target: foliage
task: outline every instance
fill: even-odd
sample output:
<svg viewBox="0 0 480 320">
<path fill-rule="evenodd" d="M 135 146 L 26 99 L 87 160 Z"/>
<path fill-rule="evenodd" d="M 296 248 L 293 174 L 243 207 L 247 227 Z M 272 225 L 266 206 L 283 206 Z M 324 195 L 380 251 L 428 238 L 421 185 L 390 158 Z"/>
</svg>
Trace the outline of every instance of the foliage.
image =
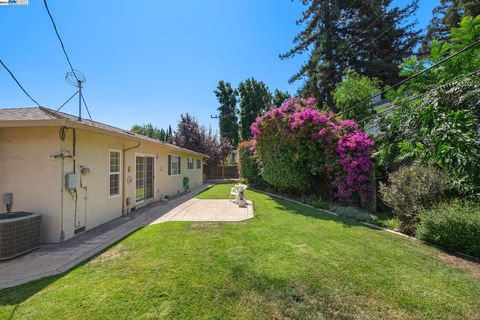
<svg viewBox="0 0 480 320">
<path fill-rule="evenodd" d="M 480 0 L 441 0 L 439 5 L 433 10 L 433 17 L 429 25 L 427 33 L 422 42 L 422 53 L 428 52 L 433 40 L 443 42 L 447 41 L 450 35 L 450 30 L 459 26 L 461 19 L 465 16 L 477 17 L 480 13 Z"/>
<path fill-rule="evenodd" d="M 369 190 L 369 175 L 372 164 L 371 153 L 373 142 L 367 135 L 359 130 L 354 120 L 339 120 L 330 113 L 320 113 L 315 107 L 315 99 L 311 98 L 307 99 L 290 98 L 281 107 L 272 109 L 256 119 L 251 128 L 256 142 L 256 153 L 261 164 L 261 173 L 264 180 L 271 185 L 281 191 L 300 193 L 307 190 L 313 190 L 315 185 L 321 185 L 325 187 L 334 186 L 336 196 L 343 201 L 352 202 L 356 201 L 359 197 L 367 194 Z"/>
<path fill-rule="evenodd" d="M 240 177 L 245 180 L 249 184 L 253 185 L 260 186 L 264 184 L 263 179 L 261 178 L 259 166 L 254 151 L 255 142 L 250 140 L 241 142 L 238 147 L 239 157 L 239 167 Z"/>
<path fill-rule="evenodd" d="M 341 217 L 348 219 L 354 220 L 360 222 L 374 222 L 374 220 L 373 216 L 366 212 L 353 207 L 347 206 L 348 207 L 342 206 L 333 206 L 328 209 L 336 213 Z"/>
<path fill-rule="evenodd" d="M 164 130 L 163 128 L 159 129 L 151 124 L 151 123 L 147 124 L 141 125 L 136 125 L 132 126 L 131 131 L 160 141 L 168 142 L 169 140 L 169 132 Z M 171 135 L 171 130 L 170 133 Z"/>
<path fill-rule="evenodd" d="M 312 206 L 316 208 L 324 209 L 328 209 L 331 207 L 330 206 L 329 202 L 324 200 L 321 195 L 315 194 L 311 194 L 309 195 L 303 195 L 301 199 L 301 203 L 302 202 Z"/>
<path fill-rule="evenodd" d="M 388 185 L 381 183 L 380 188 L 381 195 L 384 201 L 393 208 L 400 222 L 400 230 L 409 235 L 414 235 L 417 224 L 419 220 L 419 213 L 421 209 L 430 207 L 441 200 L 445 195 L 449 187 L 447 174 L 438 169 L 431 167 L 412 166 L 410 167 L 404 167 L 389 175 Z"/>
<path fill-rule="evenodd" d="M 225 161 L 229 153 L 232 149 L 232 147 L 228 140 L 224 138 L 219 139 L 204 127 L 199 125 L 196 119 L 191 116 L 188 113 L 184 115 L 182 114 L 173 139 L 173 143 L 178 146 L 191 150 L 202 153 L 208 156 L 207 163 L 214 164 Z"/>
<path fill-rule="evenodd" d="M 199 123 L 194 117 L 187 113 L 188 114 L 181 114 L 181 118 L 178 123 L 176 132 L 174 136 L 173 141 L 175 145 L 180 146 L 187 149 L 200 152 L 203 138 Z"/>
<path fill-rule="evenodd" d="M 222 79 L 218 84 L 217 88 L 214 92 L 220 104 L 218 109 L 219 113 L 219 120 L 220 136 L 226 138 L 230 142 L 232 146 L 236 147 L 239 141 L 238 123 L 237 114 L 237 106 L 236 108 L 238 92 L 233 88 L 229 82 L 224 82 Z"/>
<path fill-rule="evenodd" d="M 428 241 L 446 248 L 480 257 L 480 204 L 471 202 L 460 202 L 456 202 L 443 204 L 422 212 L 420 216 L 420 222 L 417 229 L 417 237 L 422 240 Z"/>
<path fill-rule="evenodd" d="M 358 121 L 363 120 L 374 113 L 372 102 L 370 100 L 374 95 L 379 93 L 381 90 L 380 82 L 375 79 L 371 79 L 365 76 L 361 76 L 353 70 L 348 70 L 342 81 L 335 89 L 333 93 L 336 109 L 339 110 L 344 118 L 351 119 Z"/>
<path fill-rule="evenodd" d="M 443 42 L 436 40 L 433 41 L 429 54 L 421 59 L 415 56 L 406 60 L 401 66 L 401 76 L 410 76 L 425 69 L 429 66 L 439 62 L 447 56 L 459 51 L 476 41 L 480 38 L 480 15 L 475 18 L 466 17 L 461 20 L 459 27 L 451 29 L 451 35 L 448 40 Z M 440 67 L 432 69 L 408 82 L 408 92 L 423 92 L 427 91 L 433 86 L 444 84 L 459 77 L 480 70 L 480 46 L 476 46 L 444 62 Z"/>
<path fill-rule="evenodd" d="M 256 117 L 267 110 L 272 105 L 272 97 L 267 86 L 262 81 L 258 81 L 253 78 L 249 78 L 239 84 L 238 89 L 240 96 L 240 134 L 242 141 L 252 139 L 252 134 L 250 130 L 251 124 L 255 121 Z"/>
<path fill-rule="evenodd" d="M 376 162 L 382 171 L 389 171 L 389 167 L 412 162 L 424 165 L 436 165 L 450 173 L 457 191 L 465 195 L 476 195 L 480 198 L 480 164 L 478 160 L 480 156 L 480 131 L 480 83 L 477 72 L 480 68 L 480 47 L 461 54 L 443 63 L 441 67 L 433 69 L 410 82 L 408 90 L 402 88 L 394 94 L 398 96 L 393 102 L 392 111 L 384 115 L 377 123 L 381 135 L 377 139 Z M 437 42 L 432 46 L 431 56 L 422 60 L 412 59 L 403 64 L 404 75 L 409 75 L 443 59 L 444 55 L 460 50 L 480 37 L 480 17 L 474 19 L 466 17 L 462 20 L 460 28 L 452 30 L 451 41 L 441 44 Z"/>
<path fill-rule="evenodd" d="M 305 78 L 300 94 L 304 97 L 314 96 L 321 105 L 326 104 L 332 111 L 334 107 L 332 92 L 341 79 L 343 71 L 348 67 L 352 67 L 357 73 L 373 78 L 379 78 L 383 83 L 390 84 L 398 81 L 398 67 L 404 58 L 410 56 L 418 41 L 420 32 L 415 29 L 415 23 L 410 23 L 409 19 L 416 12 L 418 0 L 407 1 L 406 5 L 402 8 L 392 6 L 392 0 L 353 1 L 336 0 L 306 0 L 302 2 L 306 7 L 301 18 L 296 23 L 303 28 L 293 41 L 294 47 L 280 58 L 289 58 L 306 53 L 310 54 L 307 61 L 289 81 L 294 82 Z"/>
<path fill-rule="evenodd" d="M 280 107 L 287 99 L 291 97 L 291 96 L 288 92 L 284 92 L 278 89 L 275 89 L 272 100 L 272 105 L 276 107 Z"/>
</svg>

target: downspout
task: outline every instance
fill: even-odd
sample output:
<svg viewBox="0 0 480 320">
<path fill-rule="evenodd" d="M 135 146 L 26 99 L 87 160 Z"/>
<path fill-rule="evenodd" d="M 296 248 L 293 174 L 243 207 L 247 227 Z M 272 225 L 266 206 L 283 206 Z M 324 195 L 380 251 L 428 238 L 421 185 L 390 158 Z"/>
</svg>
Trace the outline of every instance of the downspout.
<svg viewBox="0 0 480 320">
<path fill-rule="evenodd" d="M 127 148 L 124 148 L 122 151 L 122 167 L 124 176 L 122 178 L 122 192 L 121 190 L 122 196 L 122 215 L 123 217 L 126 213 L 126 209 L 125 211 L 126 206 L 125 189 L 125 181 L 127 177 L 126 176 L 126 166 L 125 155 L 127 151 L 135 149 L 140 147 L 141 143 L 142 142 L 137 142 L 139 143 L 135 146 Z"/>
</svg>

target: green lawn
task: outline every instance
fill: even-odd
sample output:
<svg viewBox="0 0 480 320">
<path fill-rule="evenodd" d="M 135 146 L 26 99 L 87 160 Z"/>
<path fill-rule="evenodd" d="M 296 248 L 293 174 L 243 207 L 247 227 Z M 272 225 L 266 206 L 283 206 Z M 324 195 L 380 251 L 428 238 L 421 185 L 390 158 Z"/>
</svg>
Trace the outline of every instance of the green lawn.
<svg viewBox="0 0 480 320">
<path fill-rule="evenodd" d="M 144 228 L 120 242 L 98 257 L 64 275 L 48 278 L 13 288 L 0 291 L 0 318 L 5 319 L 298 319 L 378 319 L 383 318 L 406 319 L 478 319 L 480 312 L 480 266 L 450 257 L 434 248 L 406 238 L 334 218 L 292 203 L 277 200 L 260 193 L 247 191 L 246 197 L 255 201 L 256 217 L 250 221 L 241 223 L 193 223 L 169 222 Z M 200 194 L 200 198 L 227 198 L 231 185 L 218 185 Z"/>
</svg>

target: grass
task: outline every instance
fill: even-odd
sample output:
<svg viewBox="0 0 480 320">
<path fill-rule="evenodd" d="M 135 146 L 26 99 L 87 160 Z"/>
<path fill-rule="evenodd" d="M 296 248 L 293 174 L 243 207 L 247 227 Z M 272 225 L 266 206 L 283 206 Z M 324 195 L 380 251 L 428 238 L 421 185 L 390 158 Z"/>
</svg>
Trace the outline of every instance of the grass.
<svg viewBox="0 0 480 320">
<path fill-rule="evenodd" d="M 43 279 L 13 288 L 0 291 L 0 319 L 277 319 L 477 319 L 480 312 L 480 266 L 449 256 L 425 244 L 322 214 L 318 211 L 248 190 L 245 196 L 255 202 L 255 219 L 241 223 L 195 223 L 169 222 L 147 227 L 131 235 L 91 261 L 63 275 Z M 231 185 L 215 185 L 201 194 L 199 198 L 227 198 Z"/>
</svg>

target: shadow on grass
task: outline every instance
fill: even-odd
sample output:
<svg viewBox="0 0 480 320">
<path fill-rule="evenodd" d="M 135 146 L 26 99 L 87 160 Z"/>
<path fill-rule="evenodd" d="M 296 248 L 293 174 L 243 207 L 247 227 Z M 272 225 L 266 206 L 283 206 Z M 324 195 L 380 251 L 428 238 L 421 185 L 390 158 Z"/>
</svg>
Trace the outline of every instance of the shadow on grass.
<svg viewBox="0 0 480 320">
<path fill-rule="evenodd" d="M 17 286 L 4 289 L 0 290 L 0 307 L 14 306 L 13 307 L 8 318 L 9 319 L 13 318 L 17 309 L 21 303 L 28 299 L 32 296 L 41 291 L 65 275 L 61 274 L 59 275 L 51 276 L 37 280 L 24 284 Z"/>
<path fill-rule="evenodd" d="M 93 260 L 107 251 L 128 237 L 136 233 L 144 228 L 144 227 L 138 229 L 113 243 L 89 258 L 68 270 L 59 274 L 46 277 L 8 288 L 0 289 L 0 307 L 15 305 L 10 318 L 14 316 L 15 311 L 19 304 L 30 298 L 30 297 L 43 290 L 58 280 Z"/>
<path fill-rule="evenodd" d="M 294 275 L 288 278 L 273 277 L 253 270 L 246 265 L 235 265 L 230 268 L 231 276 L 235 283 L 240 284 L 239 288 L 226 285 L 220 292 L 221 299 L 235 301 L 241 296 L 249 296 L 257 303 L 264 305 L 269 310 L 265 310 L 272 318 L 299 319 L 310 319 L 315 317 L 330 319 L 337 318 L 339 309 L 335 307 L 335 300 L 328 288 L 322 291 L 314 290 L 309 286 L 307 280 Z"/>
<path fill-rule="evenodd" d="M 332 221 L 337 222 L 341 224 L 346 227 L 357 227 L 359 226 L 367 228 L 378 231 L 378 229 L 372 228 L 364 225 L 357 221 L 338 216 L 332 215 L 326 212 L 321 209 L 316 208 L 312 208 L 284 199 L 269 195 L 260 191 L 254 190 L 257 192 L 265 196 L 269 197 L 271 201 L 275 203 L 275 209 L 286 212 L 294 214 L 298 214 L 306 217 L 318 219 L 326 221 Z"/>
</svg>

